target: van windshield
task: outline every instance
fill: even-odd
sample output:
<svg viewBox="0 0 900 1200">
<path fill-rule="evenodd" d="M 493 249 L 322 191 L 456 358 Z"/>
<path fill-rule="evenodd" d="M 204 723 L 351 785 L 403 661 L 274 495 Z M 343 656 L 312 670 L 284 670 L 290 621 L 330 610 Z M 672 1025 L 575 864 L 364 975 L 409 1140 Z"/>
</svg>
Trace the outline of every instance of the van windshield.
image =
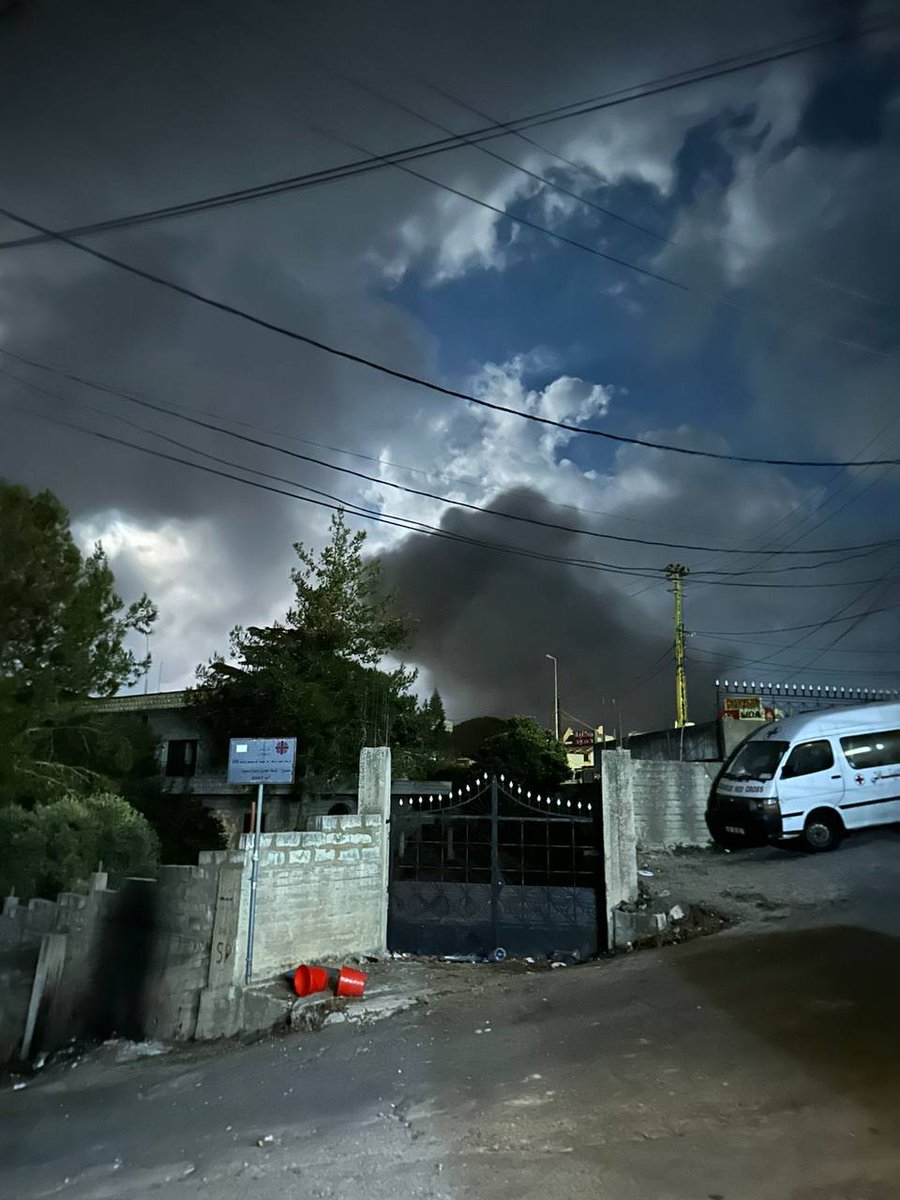
<svg viewBox="0 0 900 1200">
<path fill-rule="evenodd" d="M 789 743 L 782 741 L 751 741 L 741 747 L 730 761 L 723 777 L 728 779 L 743 780 L 767 781 L 772 779 L 783 755 L 788 748 Z"/>
</svg>

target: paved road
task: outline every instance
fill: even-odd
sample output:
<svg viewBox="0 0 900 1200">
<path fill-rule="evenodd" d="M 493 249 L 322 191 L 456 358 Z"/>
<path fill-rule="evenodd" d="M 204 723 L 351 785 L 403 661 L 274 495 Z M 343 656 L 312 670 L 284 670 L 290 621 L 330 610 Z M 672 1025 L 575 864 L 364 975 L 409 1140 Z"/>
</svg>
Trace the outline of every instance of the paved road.
<svg viewBox="0 0 900 1200">
<path fill-rule="evenodd" d="M 763 874 L 776 892 L 839 877 L 844 881 L 819 907 L 764 910 L 765 922 L 681 946 L 578 967 L 531 973 L 463 966 L 447 971 L 452 991 L 369 1029 L 340 1025 L 312 1034 L 110 1068 L 102 1065 L 44 1074 L 25 1090 L 0 1096 L 0 1195 L 27 1200 L 53 1195 L 80 1200 L 314 1197 L 443 1197 L 647 1200 L 897 1200 L 900 1182 L 900 836 L 886 832 L 852 841 L 834 856 L 805 860 L 765 851 L 694 863 L 707 888 L 758 892 L 739 882 Z"/>
</svg>

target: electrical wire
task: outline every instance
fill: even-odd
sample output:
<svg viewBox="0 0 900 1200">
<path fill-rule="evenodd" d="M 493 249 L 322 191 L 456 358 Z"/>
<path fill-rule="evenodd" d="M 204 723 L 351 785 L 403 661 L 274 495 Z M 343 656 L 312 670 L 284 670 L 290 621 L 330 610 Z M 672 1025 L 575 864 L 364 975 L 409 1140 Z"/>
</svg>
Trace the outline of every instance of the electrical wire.
<svg viewBox="0 0 900 1200">
<path fill-rule="evenodd" d="M 634 445 L 694 457 L 749 464 L 817 468 L 833 468 L 845 466 L 900 465 L 900 459 L 879 459 L 867 461 L 777 459 L 725 453 L 670 445 L 559 421 L 538 414 L 528 413 L 454 389 L 339 348 L 248 312 L 236 306 L 203 294 L 184 285 L 77 242 L 62 234 L 53 232 L 23 216 L 0 206 L 0 214 L 48 234 L 66 245 L 126 272 L 249 323 L 337 357 L 369 368 L 393 378 L 414 384 L 450 398 L 458 399 L 494 411 L 503 412 L 531 422 L 577 434 L 599 437 L 620 444 Z"/>
<path fill-rule="evenodd" d="M 428 490 L 415 488 L 292 450 L 283 446 L 228 429 L 219 423 L 200 419 L 177 408 L 170 407 L 79 374 L 61 369 L 0 347 L 1 355 L 150 410 L 263 449 L 279 453 L 305 463 L 339 472 L 364 481 L 443 504 L 556 531 L 637 545 L 712 553 L 751 553 L 741 548 L 715 547 L 655 540 L 601 532 L 523 516 L 445 496 Z M 864 554 L 900 545 L 900 537 L 870 543 L 802 550 L 790 549 L 765 552 L 769 555 L 849 555 L 835 561 L 840 563 Z M 827 561 L 784 569 L 807 570 L 836 564 Z M 739 575 L 754 573 L 749 571 L 725 572 L 706 570 L 699 573 L 710 575 L 730 574 Z M 27 385 L 30 381 L 3 369 L 4 374 Z"/>
<path fill-rule="evenodd" d="M 683 248 L 682 242 L 592 201 L 580 193 L 571 192 L 544 175 L 536 173 L 477 144 L 477 148 L 529 175 L 539 178 L 550 188 L 571 197 L 616 221 L 674 248 Z M 513 137 L 559 163 L 605 188 L 611 186 L 609 178 L 585 163 L 580 163 L 561 154 L 544 143 L 511 126 L 504 126 Z M 789 271 L 775 263 L 775 269 L 783 274 L 806 278 L 822 288 L 840 292 L 854 299 L 882 307 L 890 307 L 890 302 L 808 272 Z M 405 73 L 417 83 L 461 108 L 486 121 L 502 125 L 495 117 L 468 101 L 405 68 Z M 720 234 L 722 241 L 746 254 L 750 248 L 734 238 Z M 649 203 L 663 213 L 662 206 L 656 203 L 652 196 L 642 193 L 638 196 L 642 203 Z M 637 196 L 637 189 L 628 179 L 616 180 L 615 186 L 631 187 Z M 346 77 L 357 86 L 380 93 L 351 77 Z M 409 112 L 434 125 L 438 124 L 408 108 Z M 390 103 L 399 104 L 391 98 Z"/>
<path fill-rule="evenodd" d="M 690 631 L 692 635 L 723 637 L 727 638 L 736 637 L 754 637 L 760 634 L 765 635 L 789 632 L 794 632 L 809 629 L 818 629 L 831 624 L 853 620 L 855 616 L 836 616 L 823 621 L 752 631 L 741 630 L 737 631 L 708 630 Z M 900 602 L 870 610 L 869 615 L 883 612 L 894 611 L 900 607 Z"/>
<path fill-rule="evenodd" d="M 862 24 L 857 30 L 813 35 L 784 42 L 756 51 L 733 56 L 602 94 L 585 101 L 573 102 L 500 123 L 494 122 L 463 135 L 456 135 L 312 172 L 276 179 L 260 185 L 213 194 L 196 200 L 53 231 L 21 221 L 40 236 L 0 242 L 0 249 L 25 246 L 59 237 L 80 236 L 191 214 L 345 178 L 349 178 L 399 162 L 413 161 L 482 141 L 587 115 L 636 100 L 669 93 L 684 87 L 749 70 L 839 44 L 844 44 L 889 31 L 898 25 L 896 20 Z"/>
<path fill-rule="evenodd" d="M 88 436 L 204 472 L 307 503 L 333 510 L 344 510 L 366 519 L 439 538 L 499 552 L 565 566 L 577 567 L 606 573 L 646 578 L 656 577 L 648 571 L 592 560 L 550 555 L 527 548 L 521 548 L 456 534 L 430 524 L 366 508 L 334 496 L 328 500 L 296 495 L 281 488 L 251 480 L 143 445 L 32 410 L 19 408 L 15 410 L 26 416 L 46 421 Z M 880 580 L 855 580 L 808 583 L 760 583 L 721 579 L 709 580 L 711 586 L 738 587 L 761 589 L 823 589 L 871 584 Z M 200 451 L 177 440 L 177 445 L 189 452 L 195 452 L 233 468 L 315 492 L 303 484 Z M 64 399 L 29 381 L 18 379 L 25 386 L 59 400 Z"/>
<path fill-rule="evenodd" d="M 645 275 L 659 282 L 685 290 L 694 290 L 690 285 L 616 256 L 573 238 L 561 234 L 531 219 L 525 219 L 422 172 L 397 164 L 392 164 L 399 170 L 508 219 L 511 223 L 540 232 L 549 237 Z M 620 215 L 582 195 L 482 144 L 469 141 L 467 145 L 555 192 L 673 247 L 681 249 L 682 243 Z M 371 85 L 350 75 L 345 70 L 315 62 L 318 69 L 424 123 L 454 136 L 461 137 L 448 127 Z M 884 357 L 890 353 L 862 343 L 828 334 L 808 326 L 803 326 L 802 333 L 845 347 Z M 716 303 L 757 317 L 784 322 L 785 318 L 747 304 L 716 297 Z M 316 132 L 350 149 L 372 155 L 370 148 L 317 127 L 311 127 Z M 831 290 L 845 291 L 856 299 L 862 298 L 859 293 L 830 283 Z M 813 276 L 814 281 L 821 284 L 821 280 Z M 871 301 L 885 306 L 883 301 Z"/>
</svg>

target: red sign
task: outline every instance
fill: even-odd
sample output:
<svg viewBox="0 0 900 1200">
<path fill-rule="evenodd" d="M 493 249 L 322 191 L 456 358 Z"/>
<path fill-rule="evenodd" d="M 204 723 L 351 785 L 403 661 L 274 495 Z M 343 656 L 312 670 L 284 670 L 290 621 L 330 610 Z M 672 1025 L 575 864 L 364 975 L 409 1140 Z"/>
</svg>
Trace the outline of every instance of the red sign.
<svg viewBox="0 0 900 1200">
<path fill-rule="evenodd" d="M 593 748 L 595 740 L 594 732 L 585 730 L 572 733 L 566 741 L 566 745 L 576 749 Z"/>
</svg>

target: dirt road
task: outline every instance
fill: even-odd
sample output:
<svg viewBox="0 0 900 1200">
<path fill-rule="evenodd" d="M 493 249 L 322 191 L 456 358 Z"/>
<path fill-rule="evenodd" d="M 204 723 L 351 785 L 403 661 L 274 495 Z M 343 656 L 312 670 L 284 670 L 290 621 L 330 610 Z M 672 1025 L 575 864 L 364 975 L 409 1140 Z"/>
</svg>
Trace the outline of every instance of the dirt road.
<svg viewBox="0 0 900 1200">
<path fill-rule="evenodd" d="M 444 1197 L 647 1200 L 894 1200 L 900 1193 L 900 952 L 900 859 L 897 836 L 887 832 L 850 845 L 828 858 L 795 861 L 806 888 L 839 876 L 845 882 L 820 905 L 785 903 L 783 915 L 685 945 L 560 970 L 525 973 L 462 965 L 447 968 L 452 987 L 400 1015 L 366 1029 L 339 1024 L 314 1034 L 280 1036 L 244 1048 L 222 1047 L 113 1067 L 102 1065 L 46 1072 L 21 1091 L 0 1094 L 0 1195 L 29 1200 L 57 1195 L 72 1200 L 327 1197 Z M 732 859 L 715 888 L 752 876 L 759 894 L 758 870 L 790 874 L 790 860 Z"/>
</svg>

